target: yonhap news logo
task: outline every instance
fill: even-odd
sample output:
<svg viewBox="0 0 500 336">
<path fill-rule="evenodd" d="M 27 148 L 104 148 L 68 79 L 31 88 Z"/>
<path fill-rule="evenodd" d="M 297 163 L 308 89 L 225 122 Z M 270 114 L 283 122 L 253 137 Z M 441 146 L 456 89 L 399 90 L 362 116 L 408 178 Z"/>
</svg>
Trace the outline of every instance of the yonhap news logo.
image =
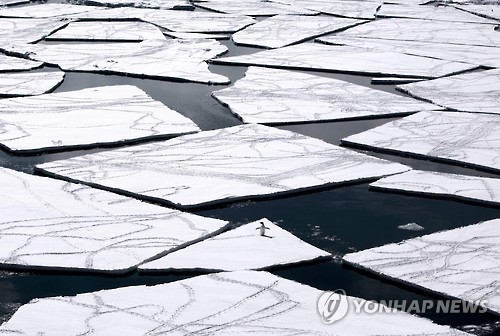
<svg viewBox="0 0 500 336">
<path fill-rule="evenodd" d="M 349 309 L 349 305 L 346 294 L 344 290 L 339 289 L 332 292 L 326 292 L 318 298 L 317 307 L 318 311 L 322 319 L 323 323 L 330 324 L 335 322 L 343 318 L 347 314 Z"/>
</svg>

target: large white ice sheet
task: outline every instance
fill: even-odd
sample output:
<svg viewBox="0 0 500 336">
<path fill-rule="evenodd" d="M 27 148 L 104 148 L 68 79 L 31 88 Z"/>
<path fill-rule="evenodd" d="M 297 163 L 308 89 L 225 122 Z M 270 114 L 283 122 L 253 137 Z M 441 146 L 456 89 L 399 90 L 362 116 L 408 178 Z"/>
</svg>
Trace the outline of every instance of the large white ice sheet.
<svg viewBox="0 0 500 336">
<path fill-rule="evenodd" d="M 49 92 L 59 85 L 63 80 L 65 75 L 64 72 L 58 71 L 52 72 L 23 72 L 5 73 L 1 75 L 2 79 L 0 82 L 0 96 L 4 97 L 8 97 L 32 95 L 37 95 Z"/>
<path fill-rule="evenodd" d="M 272 50 L 267 50 L 248 55 L 236 56 L 213 59 L 212 62 L 218 64 L 235 64 L 268 66 L 275 67 L 347 72 L 378 75 L 385 75 L 407 77 L 438 77 L 474 68 L 476 67 L 471 65 L 409 55 L 399 53 L 365 49 L 356 47 L 323 45 L 316 43 L 305 43 Z"/>
<path fill-rule="evenodd" d="M 233 41 L 237 44 L 248 45 L 271 48 L 278 48 L 309 39 L 321 35 L 350 27 L 363 22 L 363 21 L 354 19 L 346 18 L 315 16 L 285 15 L 278 15 L 266 19 L 233 34 Z"/>
<path fill-rule="evenodd" d="M 42 268 L 46 270 L 68 270 L 122 273 L 135 268 L 138 264 L 157 256 L 163 255 L 167 251 L 217 231 L 227 224 L 222 221 L 193 215 L 149 204 L 111 193 L 76 184 L 25 174 L 0 167 L 0 182 L 2 186 L 0 193 L 0 267 L 31 269 Z"/>
<path fill-rule="evenodd" d="M 48 173 L 133 194 L 138 197 L 152 198 L 161 201 L 166 201 L 177 206 L 195 206 L 234 201 L 241 198 L 270 196 L 347 182 L 363 180 L 409 170 L 406 166 L 372 157 L 329 144 L 320 140 L 294 133 L 256 124 L 247 124 L 229 128 L 202 132 L 165 141 L 87 155 L 40 165 L 39 168 Z"/>
<path fill-rule="evenodd" d="M 0 46 L 10 43 L 31 43 L 36 42 L 58 29 L 68 24 L 68 21 L 64 21 L 56 19 L 30 19 L 8 18 L 0 18 Z"/>
<path fill-rule="evenodd" d="M 6 99 L 0 99 L 0 144 L 12 151 L 21 151 L 25 152 L 52 149 L 64 149 L 68 147 L 116 143 L 158 136 L 172 136 L 200 131 L 194 122 L 150 97 L 146 93 L 134 86 L 108 86 L 67 92 L 47 94 L 38 96 Z"/>
<path fill-rule="evenodd" d="M 400 89 L 412 95 L 435 103 L 436 104 L 460 111 L 477 112 L 500 114 L 500 68 L 486 71 L 476 72 L 448 77 L 433 80 L 407 84 L 399 86 Z"/>
<path fill-rule="evenodd" d="M 140 77 L 168 79 L 191 81 L 193 82 L 227 84 L 230 80 L 224 76 L 210 72 L 206 60 L 225 52 L 227 48 L 215 40 L 168 40 L 149 40 L 138 43 L 125 43 L 113 42 L 93 44 L 83 43 L 47 45 L 40 44 L 32 45 L 8 45 L 0 47 L 10 52 L 26 55 L 31 59 L 59 65 L 63 70 L 112 73 L 132 75 Z"/>
<path fill-rule="evenodd" d="M 500 179 L 490 178 L 434 172 L 412 170 L 404 173 L 384 178 L 370 184 L 371 188 L 376 189 L 414 193 L 430 196 L 439 196 L 464 200 L 468 200 L 500 205 Z"/>
<path fill-rule="evenodd" d="M 281 266 L 295 264 L 330 257 L 330 253 L 321 250 L 303 241 L 266 219 L 261 220 L 247 224 L 172 253 L 153 261 L 140 266 L 140 271 L 151 272 L 160 271 L 215 270 L 234 271 L 238 270 L 265 269 L 274 266 Z M 265 236 L 260 235 L 261 222 L 265 225 Z"/>
<path fill-rule="evenodd" d="M 347 335 L 367 336 L 378 335 L 464 336 L 468 334 L 433 323 L 429 320 L 403 313 L 355 314 L 351 311 L 345 318 L 332 324 L 322 323 L 316 308 L 316 301 L 323 291 L 261 271 L 240 271 L 205 275 L 161 285 L 151 286 L 139 286 L 108 290 L 69 297 L 57 297 L 34 300 L 20 308 L 11 319 L 0 327 L 0 335 L 47 333 L 56 336 L 73 336 L 87 334 L 98 334 L 132 336 L 145 335 L 212 335 L 225 336 L 262 335 L 320 335 L 324 336 Z M 355 297 L 344 297 L 345 303 L 354 308 L 354 301 L 360 305 L 363 300 Z"/>
<path fill-rule="evenodd" d="M 425 110 L 435 110 L 438 106 L 414 99 L 405 97 L 334 79 L 285 70 L 254 67 L 249 67 L 244 78 L 239 80 L 231 87 L 213 92 L 214 97 L 227 106 L 246 123 L 261 123 L 265 124 L 307 122 L 385 116 L 395 114 L 405 114 Z"/>
<path fill-rule="evenodd" d="M 20 58 L 16 57 L 11 57 L 0 53 L 0 71 L 10 71 L 29 70 L 41 67 L 44 62 L 39 62 Z"/>
<path fill-rule="evenodd" d="M 382 1 L 359 1 L 347 0 L 343 1 L 333 0 L 274 0 L 271 2 L 283 3 L 297 6 L 323 13 L 337 15 L 339 16 L 363 19 L 374 19 L 378 8 L 382 3 Z"/>
<path fill-rule="evenodd" d="M 407 240 L 401 242 L 345 255 L 343 260 L 356 266 L 405 283 L 440 294 L 459 298 L 466 301 L 487 301 L 482 304 L 493 312 L 500 314 L 500 244 L 500 219 L 495 219 L 474 225 L 437 233 Z"/>
<path fill-rule="evenodd" d="M 222 0 L 205 0 L 201 1 L 195 1 L 194 4 L 198 7 L 211 10 L 218 12 L 232 14 L 237 14 L 253 16 L 269 16 L 283 14 L 285 15 L 289 14 L 312 15 L 317 14 L 317 12 L 309 10 L 293 4 L 287 4 L 279 3 L 263 0 L 248 0 L 244 1 Z"/>
<path fill-rule="evenodd" d="M 497 19 L 495 20 L 500 20 L 500 7 L 497 2 L 497 4 L 489 4 L 475 5 L 471 4 L 463 5 L 454 5 L 456 8 L 488 18 Z"/>
<path fill-rule="evenodd" d="M 344 138 L 342 142 L 346 144 L 352 144 L 411 154 L 452 162 L 457 162 L 498 171 L 500 170 L 500 116 L 484 114 L 456 112 L 420 112 L 412 115 L 386 124 L 367 131 Z"/>
</svg>

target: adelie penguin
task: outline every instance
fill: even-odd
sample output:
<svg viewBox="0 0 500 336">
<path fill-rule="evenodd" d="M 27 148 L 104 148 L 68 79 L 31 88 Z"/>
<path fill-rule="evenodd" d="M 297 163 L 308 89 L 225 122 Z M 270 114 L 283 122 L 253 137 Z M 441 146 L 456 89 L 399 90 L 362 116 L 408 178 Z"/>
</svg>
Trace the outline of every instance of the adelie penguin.
<svg viewBox="0 0 500 336">
<path fill-rule="evenodd" d="M 259 229 L 259 232 L 261 236 L 265 236 L 266 230 L 267 229 L 271 229 L 267 227 L 266 227 L 264 223 L 265 222 L 260 221 L 262 222 L 260 222 L 261 226 L 255 229 Z"/>
</svg>

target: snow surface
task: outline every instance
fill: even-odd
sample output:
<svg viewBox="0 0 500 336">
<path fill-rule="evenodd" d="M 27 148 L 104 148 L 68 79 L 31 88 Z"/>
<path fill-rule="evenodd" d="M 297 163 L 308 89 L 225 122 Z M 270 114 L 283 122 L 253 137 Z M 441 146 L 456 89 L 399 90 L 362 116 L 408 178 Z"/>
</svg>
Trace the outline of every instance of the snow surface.
<svg viewBox="0 0 500 336">
<path fill-rule="evenodd" d="M 100 11 L 105 9 L 101 7 L 76 5 L 61 3 L 46 3 L 42 4 L 36 4 L 29 6 L 0 8 L 0 17 L 19 18 L 55 18 L 51 21 L 56 22 L 66 16 L 91 12 Z M 17 38 L 14 33 L 12 37 Z"/>
<path fill-rule="evenodd" d="M 323 292 L 315 288 L 284 279 L 263 271 L 240 271 L 204 275 L 184 280 L 153 286 L 135 286 L 65 297 L 54 297 L 34 300 L 20 308 L 11 319 L 0 327 L 0 335 L 25 334 L 33 335 L 46 333 L 54 336 L 91 335 L 121 335 L 125 336 L 152 335 L 216 335 L 220 336 L 261 335 L 322 335 L 326 336 L 345 335 L 367 336 L 378 335 L 464 336 L 469 334 L 405 313 L 356 314 L 351 312 L 343 319 L 332 324 L 322 323 L 316 307 L 318 298 Z M 343 302 L 353 307 L 355 301 L 359 304 L 366 301 L 358 298 L 343 296 Z"/>
<path fill-rule="evenodd" d="M 346 144 L 353 144 L 403 153 L 416 154 L 420 156 L 444 160 L 444 161 L 464 163 L 497 171 L 500 171 L 500 116 L 484 114 L 456 112 L 419 112 L 419 113 L 391 122 L 367 131 L 344 138 L 342 142 Z"/>
<path fill-rule="evenodd" d="M 107 143 L 123 143 L 128 141 L 157 136 L 172 136 L 200 131 L 194 122 L 150 97 L 145 92 L 134 86 L 122 85 L 83 89 L 75 91 L 48 94 L 30 97 L 0 99 L 0 122 L 2 130 L 0 134 L 0 144 L 12 151 L 21 151 L 25 152 L 52 149 L 65 149 L 69 146 L 86 146 Z"/>
<path fill-rule="evenodd" d="M 38 95 L 49 92 L 62 83 L 65 75 L 64 72 L 58 71 L 52 72 L 25 72 L 5 73 L 1 74 L 2 78 L 0 82 L 0 96 L 4 97 L 8 97 L 32 95 Z M 0 107 L 2 101 L 0 99 Z"/>
<path fill-rule="evenodd" d="M 214 97 L 226 105 L 245 122 L 270 124 L 277 123 L 290 123 L 387 116 L 387 115 L 409 113 L 425 110 L 435 110 L 438 106 L 410 98 L 405 97 L 334 79 L 284 70 L 254 67 L 249 67 L 244 78 L 237 81 L 234 86 L 213 92 Z"/>
<path fill-rule="evenodd" d="M 308 15 L 313 15 L 318 13 L 292 4 L 285 4 L 264 0 L 248 0 L 244 1 L 224 0 L 207 0 L 197 1 L 197 0 L 193 3 L 198 7 L 222 13 L 247 15 L 252 16 L 270 16 L 282 14 L 283 15 L 291 14 Z"/>
<path fill-rule="evenodd" d="M 275 2 L 293 5 L 316 11 L 323 13 L 346 17 L 362 19 L 374 19 L 378 8 L 382 3 L 382 1 L 356 1 L 348 0 L 344 1 L 332 0 L 276 0 Z"/>
<path fill-rule="evenodd" d="M 226 222 L 185 213 L 142 202 L 126 197 L 80 185 L 22 173 L 0 167 L 0 214 L 0 266 L 8 268 L 103 272 L 122 273 L 135 269 L 138 264 L 162 255 L 168 251 L 216 232 L 226 226 Z"/>
<path fill-rule="evenodd" d="M 0 53 L 0 71 L 10 71 L 29 70 L 41 67 L 43 63 L 24 59 L 15 57 L 8 56 Z M 2 77 L 6 74 L 2 73 Z"/>
<path fill-rule="evenodd" d="M 213 131 L 206 131 L 165 141 L 86 155 L 39 165 L 38 169 L 48 174 L 76 180 L 140 197 L 149 198 L 184 207 L 229 202 L 245 198 L 275 196 L 279 194 L 374 178 L 406 171 L 409 167 L 362 154 L 295 133 L 255 124 L 247 124 Z"/>
<path fill-rule="evenodd" d="M 51 19 L 37 19 L 15 18 L 0 18 L 0 47 L 12 43 L 31 43 L 39 41 L 56 30 L 68 24 L 68 21 L 64 21 Z"/>
<path fill-rule="evenodd" d="M 162 271 L 213 270 L 235 271 L 239 270 L 264 269 L 275 266 L 282 266 L 315 260 L 321 258 L 327 258 L 332 255 L 301 240 L 282 228 L 266 219 L 262 219 L 234 229 L 172 253 L 151 262 L 141 265 L 139 270 L 146 272 Z M 264 223 L 266 228 L 264 237 L 259 234 L 260 223 Z"/>
<path fill-rule="evenodd" d="M 344 261 L 375 273 L 398 281 L 443 295 L 459 298 L 466 301 L 473 301 L 486 300 L 481 304 L 494 312 L 500 314 L 500 252 L 500 218 L 452 230 L 440 232 L 396 243 L 345 255 Z"/>
<path fill-rule="evenodd" d="M 441 196 L 460 199 L 471 200 L 500 205 L 500 179 L 434 172 L 413 170 L 401 174 L 381 179 L 371 184 L 370 187 L 377 189 L 399 191 L 421 194 L 431 196 Z"/>
</svg>

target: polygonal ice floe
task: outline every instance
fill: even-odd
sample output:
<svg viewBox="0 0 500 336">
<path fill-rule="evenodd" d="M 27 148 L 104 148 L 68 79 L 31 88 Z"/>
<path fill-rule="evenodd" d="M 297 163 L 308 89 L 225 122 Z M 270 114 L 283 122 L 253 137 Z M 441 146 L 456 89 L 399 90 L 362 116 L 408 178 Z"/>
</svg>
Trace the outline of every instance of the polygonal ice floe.
<svg viewBox="0 0 500 336">
<path fill-rule="evenodd" d="M 371 50 L 356 47 L 323 45 L 316 43 L 304 43 L 272 50 L 267 50 L 248 55 L 236 56 L 213 59 L 211 62 L 217 64 L 255 65 L 286 68 L 309 69 L 358 73 L 407 77 L 438 77 L 475 68 L 477 66 L 409 55 L 400 53 Z"/>
<path fill-rule="evenodd" d="M 412 154 L 423 157 L 437 159 L 448 162 L 465 163 L 471 166 L 480 167 L 497 171 L 500 171 L 500 116 L 484 114 L 456 112 L 419 112 L 419 113 L 400 119 L 358 134 L 352 135 L 342 140 L 343 143 L 373 148 L 378 148 L 395 152 Z"/>
<path fill-rule="evenodd" d="M 124 43 L 114 42 L 94 44 L 84 43 L 49 45 L 45 44 L 27 45 L 5 45 L 3 49 L 16 54 L 26 55 L 31 59 L 59 65 L 62 70 L 76 71 L 99 72 L 131 75 L 140 77 L 182 80 L 196 82 L 226 84 L 230 82 L 227 77 L 210 72 L 205 61 L 227 51 L 226 47 L 214 40 L 165 40 L 149 40 L 138 43 Z"/>
<path fill-rule="evenodd" d="M 488 46 L 500 47 L 500 34 L 495 31 L 495 25 L 473 23 L 407 19 L 394 18 L 392 19 L 376 20 L 338 33 L 340 37 L 353 37 L 374 38 L 390 40 L 396 40 L 458 44 Z"/>
<path fill-rule="evenodd" d="M 42 39 L 46 36 L 68 24 L 68 21 L 64 21 L 57 19 L 30 19 L 8 18 L 0 18 L 0 45 L 2 46 L 9 43 L 31 43 L 36 42 Z"/>
<path fill-rule="evenodd" d="M 135 269 L 140 263 L 162 255 L 166 252 L 205 237 L 222 229 L 226 222 L 185 213 L 142 202 L 122 196 L 84 186 L 26 174 L 0 167 L 0 181 L 2 186 L 0 193 L 0 268 L 27 269 L 64 270 L 122 273 Z"/>
<path fill-rule="evenodd" d="M 259 198 L 355 181 L 359 181 L 409 170 L 406 166 L 372 157 L 329 144 L 320 140 L 294 133 L 256 124 L 248 124 L 175 138 L 170 140 L 87 155 L 40 165 L 37 169 L 46 173 L 141 197 L 184 207 L 229 202 L 245 198 Z"/>
<path fill-rule="evenodd" d="M 46 40 L 66 40 L 89 41 L 110 41 L 133 42 L 140 42 L 146 40 L 164 40 L 165 38 L 159 28 L 151 24 L 143 22 L 115 22 L 98 21 L 94 22 L 73 22 L 63 29 L 56 32 L 47 37 Z"/>
<path fill-rule="evenodd" d="M 500 69 L 495 69 L 491 70 L 458 75 L 439 79 L 408 84 L 399 86 L 399 89 L 412 95 L 432 102 L 436 104 L 460 111 L 477 112 L 500 114 Z"/>
<path fill-rule="evenodd" d="M 0 17 L 17 18 L 46 18 L 61 17 L 103 10 L 103 7 L 86 6 L 58 3 L 50 3 L 48 4 L 41 4 L 30 6 L 6 8 L 0 10 Z"/>
<path fill-rule="evenodd" d="M 355 266 L 410 285 L 449 297 L 456 297 L 463 300 L 478 303 L 487 308 L 492 312 L 500 314 L 500 218 L 452 230 L 440 232 L 412 239 L 397 243 L 345 255 L 343 260 Z"/>
<path fill-rule="evenodd" d="M 382 1 L 354 1 L 348 0 L 344 1 L 330 0 L 273 0 L 273 2 L 283 3 L 297 6 L 323 13 L 346 17 L 362 19 L 374 19 L 378 8 L 382 3 Z"/>
<path fill-rule="evenodd" d="M 233 41 L 237 44 L 248 45 L 271 48 L 277 48 L 303 41 L 321 35 L 350 27 L 365 22 L 360 20 L 345 18 L 315 16 L 307 17 L 296 15 L 277 15 L 259 22 L 233 34 Z"/>
<path fill-rule="evenodd" d="M 381 179 L 371 184 L 370 187 L 377 190 L 398 191 L 408 193 L 413 193 L 430 196 L 440 196 L 453 199 L 468 200 L 490 204 L 500 204 L 500 179 L 442 173 L 412 170 L 401 174 Z"/>
<path fill-rule="evenodd" d="M 227 106 L 246 123 L 261 123 L 265 124 L 307 122 L 384 116 L 405 114 L 425 110 L 435 110 L 438 106 L 414 99 L 405 97 L 334 79 L 284 70 L 253 67 L 249 67 L 244 78 L 237 81 L 234 86 L 213 92 L 213 96 Z"/>
<path fill-rule="evenodd" d="M 8 56 L 0 53 L 0 71 L 9 71 L 30 70 L 38 68 L 42 66 L 44 62 L 38 62 L 20 58 Z"/>
<path fill-rule="evenodd" d="M 62 83 L 65 75 L 64 72 L 58 71 L 53 72 L 41 72 L 37 73 L 33 72 L 7 73 L 2 74 L 2 79 L 0 82 L 0 96 L 4 97 L 8 97 L 32 95 L 37 95 L 49 92 Z"/>
<path fill-rule="evenodd" d="M 164 31 L 163 34 L 170 37 L 174 38 L 187 39 L 213 39 L 220 40 L 229 39 L 230 35 L 219 34 L 197 33 L 192 33 L 186 32 L 188 33 L 176 32 L 168 32 Z"/>
<path fill-rule="evenodd" d="M 205 275 L 161 285 L 129 287 L 64 297 L 54 297 L 34 300 L 20 308 L 11 319 L 0 327 L 0 335 L 25 334 L 47 334 L 61 336 L 73 336 L 85 334 L 100 334 L 129 336 L 148 335 L 201 335 L 240 336 L 253 334 L 258 335 L 320 335 L 325 336 L 346 335 L 369 336 L 375 335 L 408 336 L 412 335 L 433 336 L 464 336 L 469 334 L 405 313 L 393 311 L 389 313 L 354 313 L 354 305 L 360 306 L 369 303 L 362 299 L 341 295 L 342 309 L 352 307 L 344 318 L 332 324 L 323 323 L 317 311 L 317 299 L 324 293 L 320 290 L 261 271 L 239 271 Z M 378 305 L 372 302 L 376 309 Z"/>
<path fill-rule="evenodd" d="M 207 270 L 211 271 L 216 270 L 230 271 L 256 269 L 264 269 L 274 266 L 289 265 L 327 258 L 332 255 L 303 241 L 266 219 L 262 219 L 239 227 L 188 247 L 169 254 L 164 257 L 140 266 L 140 271 L 148 272 L 165 271 Z M 260 230 L 264 224 L 264 231 Z"/>
<path fill-rule="evenodd" d="M 311 15 L 317 14 L 318 13 L 292 4 L 287 4 L 277 3 L 265 0 L 251 0 L 243 1 L 221 0 L 203 0 L 201 1 L 194 1 L 194 4 L 198 7 L 222 13 L 247 15 L 252 16 L 269 16 L 282 14 L 286 15 L 288 14 Z"/>
<path fill-rule="evenodd" d="M 163 137 L 196 132 L 200 130 L 194 122 L 159 102 L 154 100 L 141 90 L 133 86 L 124 85 L 93 88 L 67 92 L 47 94 L 38 96 L 6 99 L 0 100 L 0 144 L 13 152 L 34 152 L 48 150 L 60 150 L 69 147 L 96 146 L 102 144 L 121 143 L 129 141 L 155 137 Z"/>
<path fill-rule="evenodd" d="M 187 0 L 84 0 L 82 1 L 88 4 L 95 4 L 113 7 L 124 6 L 129 6 L 141 8 L 152 8 L 165 9 L 186 10 L 190 10 L 195 7 Z"/>
<path fill-rule="evenodd" d="M 455 7 L 461 10 L 475 14 L 481 16 L 497 20 L 500 20 L 500 6 L 497 5 L 499 4 L 484 4 L 478 5 L 468 4 L 466 5 L 452 5 Z"/>
</svg>

